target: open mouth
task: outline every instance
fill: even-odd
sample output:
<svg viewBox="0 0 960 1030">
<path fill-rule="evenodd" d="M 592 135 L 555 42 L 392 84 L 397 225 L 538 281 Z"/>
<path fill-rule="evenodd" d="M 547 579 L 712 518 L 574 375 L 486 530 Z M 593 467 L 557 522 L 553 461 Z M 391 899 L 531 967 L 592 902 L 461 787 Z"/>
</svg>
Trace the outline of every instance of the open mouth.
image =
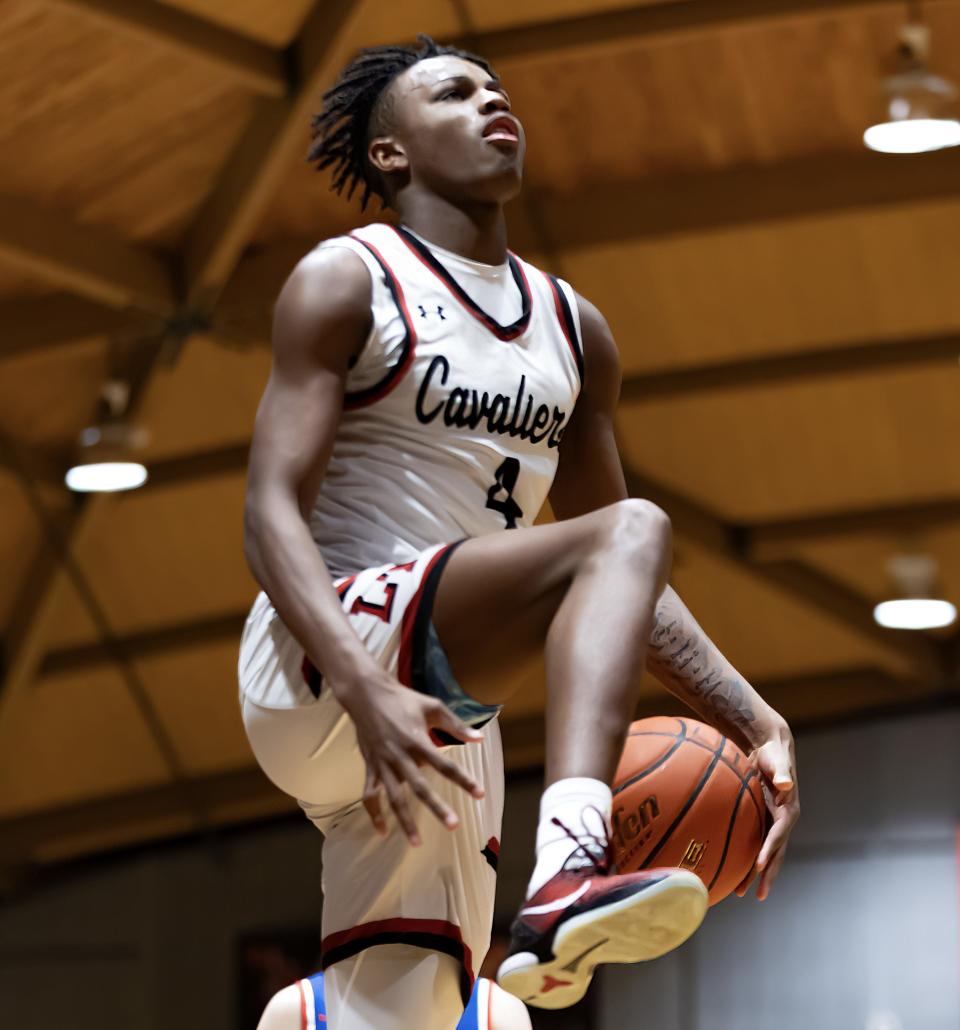
<svg viewBox="0 0 960 1030">
<path fill-rule="evenodd" d="M 488 123 L 483 132 L 483 136 L 486 140 L 515 143 L 519 143 L 519 127 L 517 122 L 511 117 L 503 115 L 495 118 Z"/>
</svg>

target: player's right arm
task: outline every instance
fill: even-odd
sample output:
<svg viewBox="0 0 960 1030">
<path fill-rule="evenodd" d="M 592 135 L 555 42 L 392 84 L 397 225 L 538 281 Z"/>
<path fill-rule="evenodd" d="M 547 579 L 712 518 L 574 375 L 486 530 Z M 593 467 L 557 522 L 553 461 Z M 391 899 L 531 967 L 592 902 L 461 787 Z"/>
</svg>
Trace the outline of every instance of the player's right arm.
<svg viewBox="0 0 960 1030">
<path fill-rule="evenodd" d="M 244 550 L 252 572 L 282 618 L 354 722 L 367 769 L 364 801 L 379 832 L 387 831 L 379 800 L 381 786 L 410 841 L 419 839 L 404 783 L 448 826 L 456 826 L 456 816 L 429 787 L 418 767 L 427 763 L 471 793 L 483 796 L 475 782 L 431 743 L 428 730 L 437 727 L 465 741 L 480 739 L 441 703 L 402 686 L 372 658 L 350 626 L 307 521 L 329 461 L 342 411 L 347 371 L 370 331 L 371 276 L 360 258 L 345 249 L 315 251 L 301 261 L 280 292 L 273 316 L 273 368 L 258 410 L 251 449 L 244 519 Z"/>
</svg>

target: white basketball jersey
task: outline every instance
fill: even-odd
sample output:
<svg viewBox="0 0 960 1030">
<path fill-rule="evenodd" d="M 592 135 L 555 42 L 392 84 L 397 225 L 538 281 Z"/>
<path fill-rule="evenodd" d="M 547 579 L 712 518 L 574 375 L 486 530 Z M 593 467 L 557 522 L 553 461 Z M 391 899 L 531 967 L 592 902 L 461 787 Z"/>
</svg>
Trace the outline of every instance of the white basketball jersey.
<svg viewBox="0 0 960 1030">
<path fill-rule="evenodd" d="M 510 270 L 522 300 L 522 315 L 510 326 L 501 326 L 473 301 L 428 247 L 411 232 L 377 223 L 320 244 L 320 248 L 347 247 L 363 259 L 372 277 L 372 327 L 364 346 L 347 377 L 344 409 L 328 468 L 311 517 L 311 530 L 334 577 L 386 562 L 403 563 L 429 546 L 532 523 L 546 499 L 556 471 L 559 446 L 580 389 L 583 365 L 579 318 L 572 288 L 510 254 Z"/>
</svg>

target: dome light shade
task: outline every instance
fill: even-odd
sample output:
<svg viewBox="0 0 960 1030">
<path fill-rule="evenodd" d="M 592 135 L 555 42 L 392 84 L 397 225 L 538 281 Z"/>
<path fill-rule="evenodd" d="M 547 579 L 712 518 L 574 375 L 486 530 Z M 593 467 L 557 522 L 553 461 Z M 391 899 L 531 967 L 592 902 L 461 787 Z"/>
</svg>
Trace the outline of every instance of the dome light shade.
<svg viewBox="0 0 960 1030">
<path fill-rule="evenodd" d="M 953 604 L 945 600 L 928 598 L 903 598 L 882 602 L 874 608 L 874 620 L 883 627 L 897 629 L 920 630 L 939 628 L 951 625 L 957 619 L 957 609 Z"/>
<path fill-rule="evenodd" d="M 883 80 L 883 88 L 886 95 L 884 114 L 863 135 L 864 145 L 875 151 L 894 154 L 912 154 L 932 151 L 960 145 L 960 112 L 957 108 L 958 91 L 953 83 L 929 70 L 927 63 L 930 53 L 930 31 L 926 25 L 915 21 L 901 27 L 897 59 L 901 70 Z"/>
<path fill-rule="evenodd" d="M 67 487 L 76 492 L 114 492 L 134 489 L 143 485 L 148 479 L 147 469 L 141 464 L 135 462 L 119 461 L 77 464 L 68 470 L 65 477 Z"/>
<path fill-rule="evenodd" d="M 870 127 L 864 132 L 863 141 L 868 148 L 878 152 L 894 154 L 911 154 L 928 152 L 960 145 L 960 121 L 953 119 L 939 119 L 925 118 L 888 121 Z"/>
</svg>

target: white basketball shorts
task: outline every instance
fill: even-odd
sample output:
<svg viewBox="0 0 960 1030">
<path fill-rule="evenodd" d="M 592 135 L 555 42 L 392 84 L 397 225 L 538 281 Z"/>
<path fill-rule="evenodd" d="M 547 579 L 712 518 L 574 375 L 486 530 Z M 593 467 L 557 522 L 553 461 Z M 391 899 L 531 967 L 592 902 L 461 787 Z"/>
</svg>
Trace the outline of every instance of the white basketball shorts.
<svg viewBox="0 0 960 1030">
<path fill-rule="evenodd" d="M 270 780 L 295 799 L 323 833 L 323 969 L 376 945 L 398 943 L 434 950 L 453 956 L 463 969 L 461 988 L 465 1004 L 489 944 L 503 804 L 503 762 L 496 707 L 481 705 L 465 695 L 453 678 L 432 626 L 432 604 L 443 568 L 456 544 L 432 547 L 407 564 L 373 567 L 334 583 L 349 621 L 372 655 L 405 685 L 440 698 L 466 722 L 483 726 L 483 743 L 446 745 L 447 757 L 461 764 L 486 790 L 480 802 L 428 766 L 422 770 L 434 790 L 459 814 L 460 826 L 451 832 L 414 798 L 422 846 L 413 848 L 393 818 L 387 838 L 378 836 L 361 801 L 366 771 L 352 722 L 263 593 L 256 599 L 243 632 L 239 664 L 240 695 L 244 724 L 256 758 Z"/>
</svg>

